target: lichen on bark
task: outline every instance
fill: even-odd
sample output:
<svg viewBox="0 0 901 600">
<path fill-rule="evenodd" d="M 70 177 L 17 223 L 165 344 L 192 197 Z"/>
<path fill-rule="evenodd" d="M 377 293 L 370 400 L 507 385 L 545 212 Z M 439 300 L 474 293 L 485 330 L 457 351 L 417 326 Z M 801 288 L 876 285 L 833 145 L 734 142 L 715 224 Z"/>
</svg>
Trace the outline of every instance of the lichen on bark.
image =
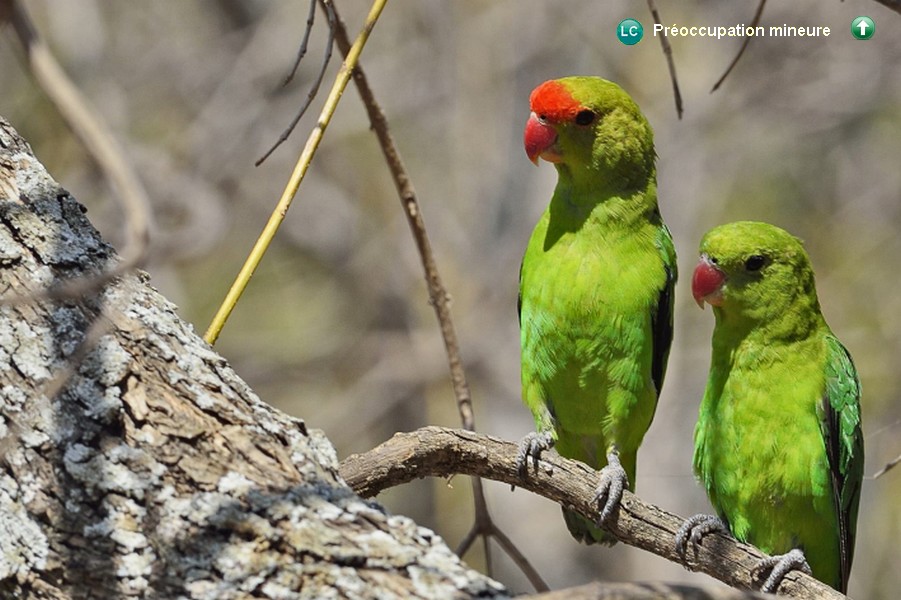
<svg viewBox="0 0 901 600">
<path fill-rule="evenodd" d="M 0 296 L 0 461 L 0 593 L 5 597 L 64 598 L 168 598 L 491 597 L 508 595 L 504 587 L 464 565 L 434 533 L 355 495 L 340 478 L 334 449 L 322 433 L 264 403 L 178 315 L 175 307 L 152 288 L 145 273 L 129 273 L 80 298 L 45 296 L 40 292 L 69 279 L 96 276 L 116 264 L 116 255 L 87 220 L 83 207 L 49 176 L 27 145 L 5 120 L 0 119 Z M 85 335 L 99 319 L 102 335 L 84 349 Z"/>
</svg>

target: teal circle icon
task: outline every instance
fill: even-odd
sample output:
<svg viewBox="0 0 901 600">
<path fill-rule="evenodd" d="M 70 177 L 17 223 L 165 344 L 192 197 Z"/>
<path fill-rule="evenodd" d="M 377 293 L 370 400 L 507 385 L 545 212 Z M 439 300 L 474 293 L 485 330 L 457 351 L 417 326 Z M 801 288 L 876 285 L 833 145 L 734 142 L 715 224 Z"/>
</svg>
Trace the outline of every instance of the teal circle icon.
<svg viewBox="0 0 901 600">
<path fill-rule="evenodd" d="M 862 40 L 867 40 L 873 37 L 875 30 L 875 23 L 873 19 L 867 16 L 858 16 L 852 21 L 851 30 L 852 35 L 855 39 Z"/>
<path fill-rule="evenodd" d="M 621 21 L 617 27 L 617 37 L 624 45 L 633 45 L 638 43 L 643 37 L 643 27 L 641 23 L 634 19 L 628 18 Z"/>
</svg>

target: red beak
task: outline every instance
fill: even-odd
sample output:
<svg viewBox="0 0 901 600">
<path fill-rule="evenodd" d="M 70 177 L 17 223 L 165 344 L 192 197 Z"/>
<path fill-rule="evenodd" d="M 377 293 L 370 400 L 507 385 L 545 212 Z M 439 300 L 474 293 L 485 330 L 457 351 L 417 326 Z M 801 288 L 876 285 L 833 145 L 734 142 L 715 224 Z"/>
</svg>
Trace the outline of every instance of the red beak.
<svg viewBox="0 0 901 600">
<path fill-rule="evenodd" d="M 723 300 L 722 295 L 722 287 L 726 279 L 725 275 L 708 256 L 702 255 L 694 271 L 692 278 L 692 293 L 695 300 L 699 306 L 703 309 L 705 301 L 713 306 L 720 306 Z"/>
<path fill-rule="evenodd" d="M 536 165 L 540 156 L 551 148 L 555 143 L 557 139 L 556 131 L 549 125 L 545 122 L 541 121 L 533 111 L 526 124 L 524 135 L 524 143 L 526 152 L 530 160 Z"/>
</svg>

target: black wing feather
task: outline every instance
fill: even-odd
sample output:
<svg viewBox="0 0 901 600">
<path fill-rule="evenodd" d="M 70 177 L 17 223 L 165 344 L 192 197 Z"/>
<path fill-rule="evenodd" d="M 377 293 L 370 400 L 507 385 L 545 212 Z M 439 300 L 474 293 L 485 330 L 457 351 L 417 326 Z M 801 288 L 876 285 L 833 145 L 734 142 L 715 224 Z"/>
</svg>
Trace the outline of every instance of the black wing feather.
<svg viewBox="0 0 901 600">
<path fill-rule="evenodd" d="M 667 278 L 665 284 L 660 293 L 656 308 L 651 314 L 652 337 L 652 357 L 651 374 L 659 398 L 664 379 L 673 336 L 673 299 L 676 280 L 676 269 L 665 266 Z"/>
</svg>

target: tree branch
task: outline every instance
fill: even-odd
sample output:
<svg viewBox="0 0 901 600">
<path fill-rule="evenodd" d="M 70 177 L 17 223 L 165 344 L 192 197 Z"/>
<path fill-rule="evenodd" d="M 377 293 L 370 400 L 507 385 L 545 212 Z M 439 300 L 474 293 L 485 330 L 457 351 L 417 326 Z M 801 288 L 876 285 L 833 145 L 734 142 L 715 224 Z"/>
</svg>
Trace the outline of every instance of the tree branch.
<svg viewBox="0 0 901 600">
<path fill-rule="evenodd" d="M 471 393 L 466 377 L 450 307 L 450 296 L 444 286 L 438 270 L 414 187 L 389 128 L 387 120 L 369 84 L 362 65 L 358 62 L 354 70 L 353 78 L 397 189 L 398 195 L 421 259 L 429 295 L 429 302 L 433 306 L 445 346 L 452 384 L 463 428 L 474 432 L 475 424 Z M 463 556 L 480 535 L 484 540 L 484 550 L 490 576 L 491 572 L 491 557 L 488 538 L 493 536 L 538 592 L 549 589 L 541 576 L 522 553 L 495 524 L 490 516 L 481 481 L 477 476 L 471 481 L 474 500 L 474 524 L 457 548 L 458 555 Z M 350 43 L 343 23 L 333 6 L 336 42 L 345 57 L 350 49 Z M 321 0 L 324 10 L 331 5 L 331 0 Z"/>
<path fill-rule="evenodd" d="M 889 471 L 897 466 L 901 461 L 901 455 L 900 455 L 889 462 L 873 475 L 873 479 L 876 479 L 882 476 Z"/>
<path fill-rule="evenodd" d="M 723 74 L 716 82 L 712 88 L 711 93 L 715 92 L 722 84 L 732 71 L 739 61 L 747 48 L 751 40 L 755 36 L 746 35 L 738 52 Z M 760 0 L 749 28 L 754 29 L 759 25 L 766 2 L 766 0 Z"/>
<path fill-rule="evenodd" d="M 268 151 L 255 162 L 255 166 L 259 167 L 278 147 L 288 139 L 318 93 L 332 55 L 332 49 L 334 38 L 334 14 L 330 6 L 326 8 L 329 30 L 326 47 L 320 68 L 303 104 L 297 112 L 291 122 Z M 289 74 L 283 82 L 283 86 L 287 85 L 293 78 L 306 52 L 307 45 L 314 23 L 315 8 L 317 0 L 311 0 L 307 26 L 294 64 Z"/>
<path fill-rule="evenodd" d="M 476 430 L 470 390 L 466 378 L 450 307 L 450 296 L 443 284 L 431 246 L 415 190 L 400 153 L 390 132 L 387 120 L 369 85 L 361 64 L 357 63 L 353 73 L 353 78 L 373 129 L 378 139 L 398 194 L 421 259 L 429 295 L 429 302 L 434 308 L 446 349 L 453 387 L 463 427 L 469 430 Z M 350 50 L 350 43 L 343 22 L 336 13 L 336 41 L 342 54 L 346 55 Z M 331 4 L 331 0 L 321 0 L 324 6 Z"/>
<path fill-rule="evenodd" d="M 282 195 L 271 214 L 262 232 L 255 242 L 248 256 L 207 329 L 204 338 L 211 345 L 215 343 L 231 313 L 239 301 L 251 278 L 276 234 L 289 209 L 310 165 L 352 74 L 355 65 L 385 5 L 388 0 L 374 0 L 364 25 L 353 45 L 349 48 L 322 109 L 316 125 L 310 133 Z"/>
<path fill-rule="evenodd" d="M 448 477 L 457 474 L 473 475 L 524 488 L 578 512 L 589 518 L 596 516 L 597 507 L 593 502 L 598 473 L 582 463 L 550 454 L 544 455 L 537 470 L 530 470 L 528 478 L 520 479 L 516 466 L 517 447 L 515 443 L 467 431 L 433 427 L 426 427 L 410 433 L 401 433 L 365 454 L 350 456 L 340 464 L 340 474 L 356 492 L 365 497 L 372 496 L 387 488 L 425 476 Z M 645 503 L 626 490 L 618 517 L 606 528 L 619 540 L 685 566 L 689 569 L 703 572 L 739 589 L 758 589 L 761 582 L 752 578 L 752 569 L 765 555 L 755 548 L 724 535 L 714 534 L 707 536 L 696 555 L 690 551 L 685 560 L 675 551 L 674 536 L 684 519 L 655 506 Z M 817 580 L 799 572 L 791 572 L 781 584 L 780 593 L 806 600 L 838 600 L 846 597 Z"/>
<path fill-rule="evenodd" d="M 683 102 L 676 72 L 675 62 L 673 57 L 672 48 L 666 35 L 661 35 L 660 39 L 662 47 L 669 73 L 673 89 L 675 106 L 677 112 L 677 116 L 681 121 L 684 111 L 683 106 Z M 662 25 L 658 10 L 654 0 L 647 0 L 648 6 L 655 24 Z"/>
<path fill-rule="evenodd" d="M 72 298 L 97 291 L 110 281 L 133 268 L 141 265 L 146 257 L 153 221 L 148 195 L 134 167 L 128 161 L 127 156 L 99 113 L 69 78 L 41 37 L 21 0 L 0 0 L 0 14 L 10 20 L 26 55 L 29 68 L 37 83 L 57 109 L 64 120 L 95 162 L 112 188 L 114 198 L 121 206 L 126 219 L 125 244 L 117 263 L 111 265 L 105 272 L 60 283 L 50 288 L 12 298 L 2 298 L 5 303 L 26 303 L 35 297 Z"/>
</svg>

